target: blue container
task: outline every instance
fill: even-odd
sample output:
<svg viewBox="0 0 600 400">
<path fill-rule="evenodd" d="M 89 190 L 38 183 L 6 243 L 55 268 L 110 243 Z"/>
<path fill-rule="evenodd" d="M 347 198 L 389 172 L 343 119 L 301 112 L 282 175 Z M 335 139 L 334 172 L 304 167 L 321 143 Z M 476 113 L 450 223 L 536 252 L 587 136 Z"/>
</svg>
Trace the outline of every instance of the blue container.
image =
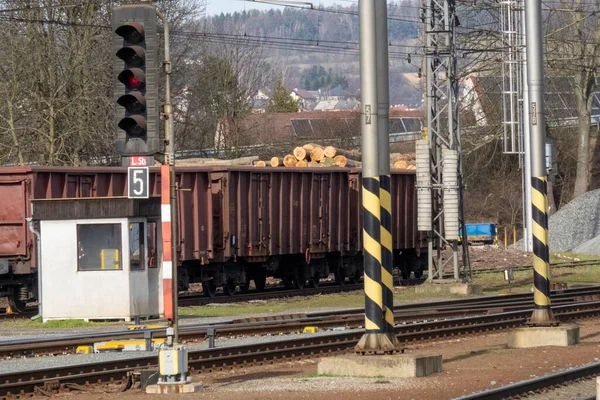
<svg viewBox="0 0 600 400">
<path fill-rule="evenodd" d="M 481 243 L 493 243 L 497 235 L 496 228 L 496 224 L 484 223 L 479 224 L 466 224 L 466 229 L 468 241 L 472 243 L 474 242 Z"/>
</svg>

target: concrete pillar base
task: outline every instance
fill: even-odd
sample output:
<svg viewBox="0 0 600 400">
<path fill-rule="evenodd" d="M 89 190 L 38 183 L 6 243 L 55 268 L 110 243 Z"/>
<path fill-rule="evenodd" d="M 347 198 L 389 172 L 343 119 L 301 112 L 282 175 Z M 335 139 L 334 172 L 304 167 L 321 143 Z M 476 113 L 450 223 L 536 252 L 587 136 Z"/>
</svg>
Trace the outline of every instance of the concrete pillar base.
<svg viewBox="0 0 600 400">
<path fill-rule="evenodd" d="M 526 348 L 548 346 L 571 346 L 580 343 L 580 329 L 578 325 L 574 324 L 563 324 L 563 325 L 544 327 L 530 327 L 518 328 L 510 332 L 508 339 L 508 348 Z"/>
<path fill-rule="evenodd" d="M 186 384 L 182 383 L 178 383 L 170 384 L 165 383 L 161 384 L 157 384 L 146 386 L 146 394 L 170 394 L 191 393 L 195 393 L 200 392 L 204 390 L 203 386 L 199 384 L 188 383 Z"/>
<path fill-rule="evenodd" d="M 429 280 L 424 283 L 415 287 L 415 293 L 446 293 L 462 295 L 482 295 L 482 286 L 469 283 L 461 283 L 454 280 Z"/>
<path fill-rule="evenodd" d="M 361 338 L 359 342 L 355 347 L 356 352 L 364 354 L 389 354 L 401 351 L 401 345 L 394 334 L 386 333 L 365 333 Z"/>
<path fill-rule="evenodd" d="M 349 376 L 372 377 L 401 378 L 422 377 L 443 371 L 442 362 L 442 355 L 397 354 L 399 355 L 347 355 L 320 359 L 318 365 L 318 374 L 325 375 Z"/>
</svg>

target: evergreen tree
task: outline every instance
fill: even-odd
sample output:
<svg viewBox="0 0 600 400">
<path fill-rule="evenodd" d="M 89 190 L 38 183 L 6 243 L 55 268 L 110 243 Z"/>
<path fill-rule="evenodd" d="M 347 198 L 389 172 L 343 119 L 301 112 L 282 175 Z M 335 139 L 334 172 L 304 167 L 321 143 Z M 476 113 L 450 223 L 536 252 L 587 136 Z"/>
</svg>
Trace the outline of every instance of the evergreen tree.
<svg viewBox="0 0 600 400">
<path fill-rule="evenodd" d="M 282 84 L 281 80 L 277 79 L 273 95 L 270 100 L 268 108 L 268 112 L 283 113 L 287 113 L 298 112 L 299 110 L 298 102 L 291 97 L 290 94 Z"/>
</svg>

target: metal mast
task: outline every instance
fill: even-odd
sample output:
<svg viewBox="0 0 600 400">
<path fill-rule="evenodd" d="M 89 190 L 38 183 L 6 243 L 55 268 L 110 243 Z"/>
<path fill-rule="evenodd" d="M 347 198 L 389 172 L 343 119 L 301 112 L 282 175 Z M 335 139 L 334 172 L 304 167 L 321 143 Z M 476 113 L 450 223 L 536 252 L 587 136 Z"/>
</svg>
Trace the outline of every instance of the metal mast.
<svg viewBox="0 0 600 400">
<path fill-rule="evenodd" d="M 544 86 L 541 0 L 525 0 L 527 56 L 527 74 L 529 98 L 528 110 L 530 118 L 531 171 L 533 236 L 534 293 L 534 310 L 529 323 L 539 325 L 556 324 L 551 308 L 550 291 L 550 273 L 548 239 L 548 222 L 547 173 L 545 163 L 545 143 Z"/>
<path fill-rule="evenodd" d="M 523 242 L 525 251 L 531 251 L 532 242 L 531 234 L 532 230 L 531 219 L 531 167 L 530 152 L 529 115 L 526 111 L 528 102 L 528 89 L 527 80 L 525 34 L 524 1 L 518 0 L 504 0 L 501 4 L 501 27 L 503 39 L 503 45 L 506 49 L 503 54 L 502 69 L 503 127 L 503 153 L 519 155 L 519 164 L 522 168 L 523 208 Z"/>
<path fill-rule="evenodd" d="M 457 22 L 454 0 L 424 0 L 426 45 L 425 51 L 427 63 L 426 73 L 427 83 L 426 87 L 428 139 L 430 154 L 432 205 L 432 228 L 429 234 L 429 279 L 442 279 L 444 267 L 452 261 L 454 279 L 459 279 L 458 254 L 458 240 L 459 230 L 464 224 L 461 154 L 461 145 L 459 125 L 459 89 L 456 68 L 454 33 Z M 463 240 L 462 247 L 463 268 L 466 275 L 470 272 L 467 243 Z M 446 168 L 446 179 L 444 179 L 444 158 L 457 167 Z M 452 258 L 444 257 L 442 250 L 447 247 L 452 248 Z"/>
</svg>

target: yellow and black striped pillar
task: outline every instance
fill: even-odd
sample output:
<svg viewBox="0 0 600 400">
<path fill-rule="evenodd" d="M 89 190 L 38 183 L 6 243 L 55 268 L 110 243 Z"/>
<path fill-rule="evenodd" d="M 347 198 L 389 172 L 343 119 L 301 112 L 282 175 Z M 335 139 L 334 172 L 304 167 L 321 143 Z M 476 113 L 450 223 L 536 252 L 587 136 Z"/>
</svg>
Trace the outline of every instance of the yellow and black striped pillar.
<svg viewBox="0 0 600 400">
<path fill-rule="evenodd" d="M 534 277 L 534 310 L 531 318 L 529 322 L 532 324 L 550 324 L 554 322 L 551 308 L 550 291 L 550 275 L 548 239 L 548 221 L 547 210 L 548 206 L 547 191 L 547 179 L 544 175 L 543 177 L 532 177 L 531 183 L 532 187 L 532 215 L 533 255 Z"/>
<path fill-rule="evenodd" d="M 383 318 L 384 332 L 390 334 L 394 333 L 393 295 L 393 255 L 392 251 L 393 247 L 392 238 L 392 213 L 391 190 L 391 179 L 390 175 L 380 175 L 380 209 L 381 213 L 380 217 L 381 227 L 381 263 L 382 302 L 384 315 Z"/>
<path fill-rule="evenodd" d="M 363 219 L 364 280 L 365 296 L 365 325 L 366 333 L 384 333 L 382 287 L 381 283 L 382 273 L 381 263 L 382 259 L 380 208 L 380 201 L 379 197 L 380 187 L 379 179 L 375 177 L 363 177 L 362 181 Z"/>
</svg>

